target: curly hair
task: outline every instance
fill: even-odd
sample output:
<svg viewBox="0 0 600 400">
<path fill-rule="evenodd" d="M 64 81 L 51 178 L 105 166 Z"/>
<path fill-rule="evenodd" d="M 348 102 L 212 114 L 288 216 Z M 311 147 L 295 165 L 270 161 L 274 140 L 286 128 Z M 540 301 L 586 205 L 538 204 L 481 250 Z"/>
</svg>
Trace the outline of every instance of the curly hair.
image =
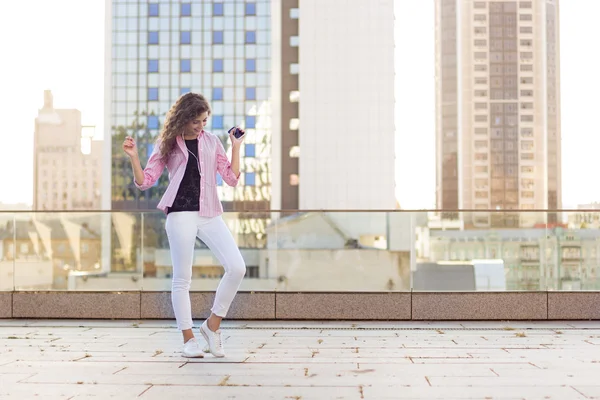
<svg viewBox="0 0 600 400">
<path fill-rule="evenodd" d="M 175 146 L 177 137 L 183 133 L 185 125 L 196 118 L 203 113 L 207 111 L 210 116 L 211 110 L 208 101 L 200 94 L 190 92 L 183 95 L 177 100 L 168 112 L 161 132 L 157 139 L 160 144 L 159 147 L 160 157 L 164 159 L 167 158 Z"/>
</svg>

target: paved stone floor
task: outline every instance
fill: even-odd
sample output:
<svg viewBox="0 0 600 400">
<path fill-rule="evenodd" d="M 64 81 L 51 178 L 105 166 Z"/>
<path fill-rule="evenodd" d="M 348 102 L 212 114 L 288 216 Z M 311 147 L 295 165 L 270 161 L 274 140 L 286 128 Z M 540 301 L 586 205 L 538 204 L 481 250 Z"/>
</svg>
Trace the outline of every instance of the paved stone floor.
<svg viewBox="0 0 600 400">
<path fill-rule="evenodd" d="M 164 400 L 186 396 L 205 399 L 516 399 L 600 399 L 600 322 L 320 322 L 228 322 L 223 325 L 227 357 L 219 360 L 209 355 L 202 359 L 184 359 L 179 355 L 181 338 L 172 321 L 96 321 L 0 320 L 0 398 L 135 398 Z"/>
</svg>

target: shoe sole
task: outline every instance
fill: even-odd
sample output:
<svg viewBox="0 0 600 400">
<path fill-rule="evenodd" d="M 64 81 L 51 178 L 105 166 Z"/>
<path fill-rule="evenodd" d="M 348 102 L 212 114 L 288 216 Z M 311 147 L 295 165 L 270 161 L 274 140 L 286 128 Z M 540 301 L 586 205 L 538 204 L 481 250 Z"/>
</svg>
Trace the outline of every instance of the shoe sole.
<svg viewBox="0 0 600 400">
<path fill-rule="evenodd" d="M 202 335 L 207 343 L 208 350 L 209 350 L 208 352 L 212 354 L 214 357 L 221 358 L 225 357 L 225 355 L 216 355 L 210 350 L 210 346 L 209 344 L 210 342 L 208 336 L 205 332 L 202 326 L 201 326 L 199 330 Z"/>
<path fill-rule="evenodd" d="M 204 354 L 194 355 L 187 355 L 183 353 L 182 352 L 182 356 L 186 358 L 204 358 Z"/>
</svg>

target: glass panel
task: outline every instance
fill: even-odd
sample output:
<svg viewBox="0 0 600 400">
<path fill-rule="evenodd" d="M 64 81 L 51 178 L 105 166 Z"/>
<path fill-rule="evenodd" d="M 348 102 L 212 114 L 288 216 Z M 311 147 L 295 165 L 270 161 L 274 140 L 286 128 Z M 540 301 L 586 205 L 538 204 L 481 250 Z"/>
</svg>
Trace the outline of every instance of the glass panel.
<svg viewBox="0 0 600 400">
<path fill-rule="evenodd" d="M 520 210 L 488 210 L 450 213 L 430 212 L 323 211 L 281 214 L 277 212 L 225 212 L 223 217 L 241 251 L 248 271 L 240 290 L 317 291 L 495 291 L 600 290 L 597 267 L 600 260 L 600 212 L 591 204 L 589 209 L 565 212 Z M 159 211 L 137 212 L 41 212 L 0 212 L 0 290 L 71 290 L 76 291 L 171 290 L 172 270 L 169 242 L 165 232 L 165 215 Z M 215 290 L 223 273 L 221 263 L 202 241 L 196 240 L 193 271 L 192 290 Z M 266 178 L 254 158 L 261 150 L 261 144 L 247 143 L 244 147 L 244 172 L 240 180 L 240 194 L 251 196 L 259 192 Z M 162 193 L 165 185 L 161 183 L 143 192 L 130 186 L 122 196 L 129 199 Z M 144 161 L 152 150 L 152 144 L 139 143 L 140 153 Z M 226 187 L 217 175 L 213 183 L 222 190 Z M 300 183 L 300 176 L 292 174 L 289 181 L 294 185 Z M 132 175 L 121 178 L 125 188 Z"/>
<path fill-rule="evenodd" d="M 21 235 L 18 228 L 23 225 L 22 218 L 16 218 L 22 215 L 5 212 L 0 212 L 0 291 L 10 291 L 14 290 L 15 262 L 21 257 L 18 251 L 20 248 L 18 242 Z M 15 236 L 17 236 L 17 244 L 15 244 Z M 15 232 L 15 225 L 18 227 Z"/>
<path fill-rule="evenodd" d="M 446 215 L 442 213 L 430 213 L 418 215 L 414 222 L 415 253 L 412 265 L 412 289 L 418 291 L 503 291 L 520 290 L 539 291 L 551 286 L 555 278 L 555 266 L 551 259 L 545 256 L 550 242 L 551 230 L 546 222 L 547 215 L 543 212 L 522 212 L 516 211 L 463 212 Z M 501 199 L 492 199 L 492 201 L 510 201 L 509 197 Z"/>
<path fill-rule="evenodd" d="M 6 265 L 14 259 L 14 280 L 15 290 L 87 290 L 100 291 L 123 290 L 141 290 L 142 267 L 140 234 L 141 214 L 137 213 L 97 212 L 71 212 L 67 213 L 55 212 L 19 213 L 12 223 L 6 224 L 0 219 L 0 231 L 13 237 L 4 241 L 4 254 L 0 263 L 3 283 Z"/>
</svg>

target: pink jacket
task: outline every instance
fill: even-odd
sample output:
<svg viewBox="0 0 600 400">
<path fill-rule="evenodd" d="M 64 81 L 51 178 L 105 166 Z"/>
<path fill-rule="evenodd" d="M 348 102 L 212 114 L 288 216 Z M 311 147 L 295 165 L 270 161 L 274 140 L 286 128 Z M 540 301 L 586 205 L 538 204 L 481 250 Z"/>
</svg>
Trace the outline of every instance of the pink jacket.
<svg viewBox="0 0 600 400">
<path fill-rule="evenodd" d="M 198 138 L 198 147 L 201 177 L 200 184 L 200 216 L 211 217 L 223 214 L 223 208 L 217 194 L 216 172 L 218 172 L 226 183 L 231 186 L 236 186 L 239 180 L 239 173 L 237 177 L 232 170 L 231 166 L 221 142 L 214 134 L 202 130 Z M 168 207 L 172 205 L 185 172 L 189 155 L 187 148 L 182 137 L 178 136 L 176 146 L 166 162 L 160 159 L 159 150 L 159 143 L 156 144 L 144 170 L 144 180 L 141 185 L 135 184 L 140 190 L 146 190 L 155 184 L 166 166 L 169 174 L 169 184 L 157 207 L 165 213 Z"/>
</svg>

